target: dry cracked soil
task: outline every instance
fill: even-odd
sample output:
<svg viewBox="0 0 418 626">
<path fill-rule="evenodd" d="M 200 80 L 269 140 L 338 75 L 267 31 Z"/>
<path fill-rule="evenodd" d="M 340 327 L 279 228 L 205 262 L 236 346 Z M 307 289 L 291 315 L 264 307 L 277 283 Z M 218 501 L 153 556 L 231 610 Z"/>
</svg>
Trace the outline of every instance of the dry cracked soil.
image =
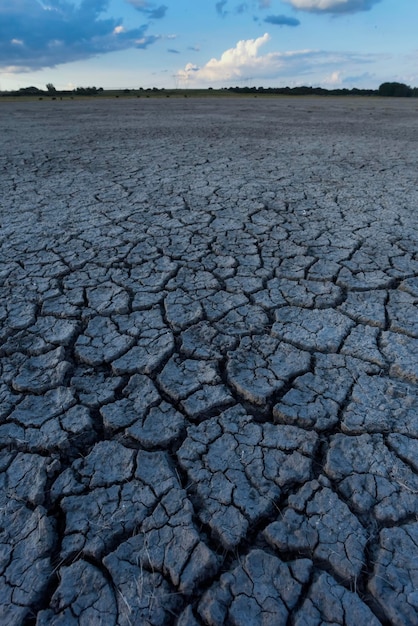
<svg viewBox="0 0 418 626">
<path fill-rule="evenodd" d="M 140 99 L 2 103 L 0 110 L 0 282 L 0 623 L 8 626 L 135 625 L 215 626 L 418 625 L 418 110 L 416 100 L 344 98 L 234 98 Z"/>
</svg>

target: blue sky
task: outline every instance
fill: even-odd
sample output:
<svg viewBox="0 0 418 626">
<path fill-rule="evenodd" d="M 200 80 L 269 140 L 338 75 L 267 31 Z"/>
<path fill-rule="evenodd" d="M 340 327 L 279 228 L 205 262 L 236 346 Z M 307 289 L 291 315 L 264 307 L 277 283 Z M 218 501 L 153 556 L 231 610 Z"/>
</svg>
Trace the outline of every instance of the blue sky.
<svg viewBox="0 0 418 626">
<path fill-rule="evenodd" d="M 193 87 L 317 85 L 328 88 L 341 87 L 377 88 L 383 81 L 397 81 L 418 87 L 418 0 L 156 0 L 0 0 L 0 90 L 10 90 L 33 85 L 43 89 L 50 81 L 59 89 L 93 85 L 104 88 Z"/>
</svg>

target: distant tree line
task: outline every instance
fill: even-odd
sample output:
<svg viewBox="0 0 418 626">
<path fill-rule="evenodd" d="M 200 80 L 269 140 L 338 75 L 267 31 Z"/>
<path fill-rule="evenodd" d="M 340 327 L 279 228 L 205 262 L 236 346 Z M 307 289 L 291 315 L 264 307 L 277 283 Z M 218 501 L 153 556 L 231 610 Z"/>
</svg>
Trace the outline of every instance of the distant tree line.
<svg viewBox="0 0 418 626">
<path fill-rule="evenodd" d="M 376 95 L 376 90 L 368 89 L 348 89 L 344 88 L 331 90 L 319 87 L 301 86 L 292 88 L 290 87 L 241 87 L 238 86 L 234 87 L 225 88 L 226 90 L 237 93 L 273 94 L 280 95 L 319 95 L 323 96 L 332 95 Z"/>
<path fill-rule="evenodd" d="M 237 93 L 256 93 L 286 95 L 319 95 L 323 96 L 332 95 L 353 95 L 372 96 L 409 97 L 418 97 L 418 88 L 412 88 L 402 83 L 392 82 L 387 82 L 380 85 L 377 90 L 369 89 L 361 89 L 355 88 L 349 89 L 345 88 L 327 89 L 319 87 L 301 86 L 292 88 L 288 87 L 256 87 L 240 86 L 225 88 L 225 90 L 231 91 Z"/>
<path fill-rule="evenodd" d="M 294 87 L 262 87 L 236 86 L 222 88 L 220 91 L 226 91 L 243 94 L 309 95 L 330 96 L 342 96 L 346 95 L 365 96 L 402 97 L 418 97 L 418 87 L 413 88 L 403 83 L 395 82 L 383 82 L 376 91 L 372 89 L 345 88 L 327 89 L 319 87 L 302 86 Z M 0 95 L 7 96 L 20 96 L 29 95 L 41 97 L 51 97 L 56 99 L 57 96 L 95 96 L 105 91 L 102 87 L 78 87 L 73 90 L 57 90 L 52 83 L 47 83 L 46 91 L 33 86 L 22 88 L 17 91 L 7 92 L 0 92 Z M 155 87 L 146 89 L 139 87 L 138 92 L 164 92 L 166 88 L 159 88 Z M 129 89 L 124 89 L 119 92 L 127 94 L 136 91 Z M 207 91 L 216 92 L 211 86 Z M 188 90 L 178 90 L 187 93 Z"/>
<path fill-rule="evenodd" d="M 96 95 L 104 91 L 102 87 L 98 88 L 94 86 L 92 87 L 78 87 L 73 91 L 78 95 L 88 95 L 88 96 L 92 95 Z"/>
<path fill-rule="evenodd" d="M 96 95 L 104 91 L 102 87 L 78 87 L 73 90 L 57 90 L 52 83 L 48 83 L 45 91 L 34 86 L 21 88 L 17 91 L 6 92 L 2 92 L 2 95 L 13 96 L 22 96 L 29 95 L 43 97 L 52 97 L 74 95 L 82 95 L 89 96 Z"/>
<path fill-rule="evenodd" d="M 397 82 L 385 82 L 380 85 L 377 93 L 381 96 L 394 97 L 418 97 L 418 88 L 412 88 L 405 84 Z"/>
</svg>

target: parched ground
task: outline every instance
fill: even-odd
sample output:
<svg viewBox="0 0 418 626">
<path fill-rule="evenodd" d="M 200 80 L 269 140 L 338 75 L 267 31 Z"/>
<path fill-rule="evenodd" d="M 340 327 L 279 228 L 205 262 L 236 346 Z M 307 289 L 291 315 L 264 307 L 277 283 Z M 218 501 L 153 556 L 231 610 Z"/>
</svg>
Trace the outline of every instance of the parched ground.
<svg viewBox="0 0 418 626">
<path fill-rule="evenodd" d="M 237 98 L 226 99 L 152 99 L 33 102 L 0 105 L 0 484 L 0 623 L 9 626 L 134 625 L 219 626 L 418 625 L 418 103 L 414 100 L 383 99 Z"/>
</svg>

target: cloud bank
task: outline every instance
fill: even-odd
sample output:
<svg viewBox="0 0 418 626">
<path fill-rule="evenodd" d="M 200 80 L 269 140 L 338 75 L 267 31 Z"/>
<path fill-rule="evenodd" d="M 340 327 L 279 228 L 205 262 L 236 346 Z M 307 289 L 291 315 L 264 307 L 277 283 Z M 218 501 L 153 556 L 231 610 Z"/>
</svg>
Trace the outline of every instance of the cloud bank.
<svg viewBox="0 0 418 626">
<path fill-rule="evenodd" d="M 351 53 L 329 52 L 318 50 L 301 50 L 260 54 L 260 50 L 270 39 L 270 35 L 266 33 L 259 38 L 239 41 L 236 46 L 223 52 L 219 59 L 213 58 L 202 67 L 189 63 L 176 74 L 177 80 L 187 86 L 220 83 L 226 85 L 230 85 L 240 81 L 256 81 L 260 79 L 281 79 L 292 80 L 294 76 L 305 76 L 309 79 L 313 73 L 324 72 L 335 77 L 340 68 L 348 64 L 352 68 L 373 62 L 377 55 L 363 55 Z"/>
<path fill-rule="evenodd" d="M 352 13 L 369 10 L 381 0 L 282 0 L 298 10 L 310 12 L 339 14 L 346 13 Z"/>
<path fill-rule="evenodd" d="M 0 69 L 6 72 L 21 72 L 40 69 L 70 62 L 82 60 L 97 55 L 130 48 L 146 48 L 157 40 L 157 36 L 147 35 L 148 24 L 142 25 L 137 28 L 126 30 L 120 20 L 109 18 L 105 19 L 100 16 L 108 7 L 108 0 L 83 0 L 78 3 L 62 0 L 0 0 Z"/>
</svg>

